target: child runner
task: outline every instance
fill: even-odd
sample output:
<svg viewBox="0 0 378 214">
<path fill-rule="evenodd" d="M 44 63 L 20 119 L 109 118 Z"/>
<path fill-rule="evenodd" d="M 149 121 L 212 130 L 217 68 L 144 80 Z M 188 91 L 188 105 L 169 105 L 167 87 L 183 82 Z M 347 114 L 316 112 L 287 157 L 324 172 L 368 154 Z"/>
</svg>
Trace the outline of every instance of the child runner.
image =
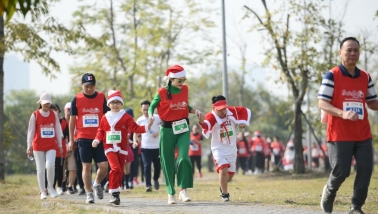
<svg viewBox="0 0 378 214">
<path fill-rule="evenodd" d="M 122 107 L 124 103 L 120 91 L 109 90 L 107 104 L 111 110 L 102 117 L 96 136 L 92 143 L 92 147 L 96 147 L 101 142 L 103 142 L 104 150 L 108 160 L 111 169 L 109 175 L 109 191 L 112 195 L 110 201 L 116 205 L 120 205 L 120 187 L 123 176 L 123 172 L 127 151 L 127 146 L 129 145 L 127 135 L 129 130 L 138 133 L 143 133 L 149 130 L 153 122 L 149 121 L 149 124 L 145 126 L 141 126 L 137 125 L 131 116 L 125 113 Z"/>
<path fill-rule="evenodd" d="M 216 166 L 217 171 L 219 174 L 219 179 L 222 201 L 225 202 L 229 201 L 229 195 L 227 187 L 227 182 L 230 181 L 235 173 L 237 153 L 236 138 L 236 125 L 242 128 L 249 124 L 251 114 L 250 110 L 244 107 L 228 106 L 225 97 L 221 95 L 212 97 L 212 112 L 207 113 L 204 121 L 199 121 L 203 130 L 203 134 L 207 139 L 212 133 L 211 148 Z"/>
</svg>

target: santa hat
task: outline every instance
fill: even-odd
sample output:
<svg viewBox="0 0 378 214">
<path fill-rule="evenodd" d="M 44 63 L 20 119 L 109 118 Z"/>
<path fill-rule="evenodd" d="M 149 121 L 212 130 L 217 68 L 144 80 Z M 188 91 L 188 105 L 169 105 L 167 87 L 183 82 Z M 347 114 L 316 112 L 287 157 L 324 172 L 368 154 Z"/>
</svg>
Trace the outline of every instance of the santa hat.
<svg viewBox="0 0 378 214">
<path fill-rule="evenodd" d="M 170 67 L 166 70 L 166 76 L 164 78 L 166 81 L 170 79 L 168 78 L 179 78 L 184 77 L 186 76 L 186 72 L 183 67 L 182 67 L 179 65 L 174 65 Z"/>
<path fill-rule="evenodd" d="M 121 102 L 123 106 L 123 104 L 124 104 L 121 93 L 119 90 L 109 90 L 108 92 L 108 96 L 107 105 L 114 100 L 117 100 Z"/>
<path fill-rule="evenodd" d="M 254 136 L 260 137 L 261 135 L 260 131 L 256 130 L 254 133 Z"/>
</svg>

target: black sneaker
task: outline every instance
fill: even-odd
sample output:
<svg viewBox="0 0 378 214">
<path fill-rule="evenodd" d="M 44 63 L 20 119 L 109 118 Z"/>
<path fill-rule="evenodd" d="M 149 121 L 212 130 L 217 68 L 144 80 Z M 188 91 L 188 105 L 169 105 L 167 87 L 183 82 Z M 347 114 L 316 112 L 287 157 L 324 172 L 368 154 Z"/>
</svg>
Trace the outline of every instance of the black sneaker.
<svg viewBox="0 0 378 214">
<path fill-rule="evenodd" d="M 110 203 L 112 203 L 116 205 L 119 205 L 120 203 L 120 198 L 119 194 L 120 194 L 119 192 L 116 192 L 112 193 L 110 201 Z"/>
<path fill-rule="evenodd" d="M 84 189 L 85 188 L 81 188 L 78 192 L 78 195 L 85 195 L 86 193 Z"/>
<path fill-rule="evenodd" d="M 146 191 L 147 192 L 152 192 L 152 187 L 151 186 L 147 186 Z"/>
<path fill-rule="evenodd" d="M 68 187 L 67 190 L 68 193 L 71 194 L 75 194 L 76 193 L 75 189 L 74 191 L 72 187 Z"/>
<path fill-rule="evenodd" d="M 332 213 L 333 208 L 333 204 L 336 196 L 336 193 L 333 193 L 328 190 L 327 185 L 325 185 L 323 189 L 322 196 L 321 200 L 320 205 L 323 211 L 327 213 Z"/>
<path fill-rule="evenodd" d="M 229 197 L 230 197 L 229 193 L 226 194 L 222 193 L 221 198 L 222 198 L 222 202 L 228 202 L 229 201 Z"/>
<path fill-rule="evenodd" d="M 154 186 L 155 190 L 158 190 L 160 187 L 159 181 L 157 180 L 155 181 L 154 179 Z"/>
<path fill-rule="evenodd" d="M 353 205 L 352 204 L 349 214 L 363 214 L 365 213 L 361 210 L 361 206 Z"/>
</svg>

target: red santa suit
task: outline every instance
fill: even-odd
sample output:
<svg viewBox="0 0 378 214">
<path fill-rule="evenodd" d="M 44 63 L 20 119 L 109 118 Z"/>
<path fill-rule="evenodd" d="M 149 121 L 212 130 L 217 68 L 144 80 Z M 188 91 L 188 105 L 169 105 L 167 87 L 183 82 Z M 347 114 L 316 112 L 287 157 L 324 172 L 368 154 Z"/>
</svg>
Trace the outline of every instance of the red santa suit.
<svg viewBox="0 0 378 214">
<path fill-rule="evenodd" d="M 144 133 L 148 130 L 148 126 L 140 126 L 136 124 L 134 120 L 130 115 L 126 114 L 124 110 L 120 110 L 119 112 L 115 113 L 110 111 L 105 114 L 102 118 L 95 139 L 99 141 L 103 142 L 105 154 L 107 156 L 109 164 L 111 169 L 109 173 L 109 193 L 118 192 L 120 191 L 120 184 L 122 183 L 123 171 L 124 166 L 128 148 L 129 144 L 127 135 L 129 130 L 138 133 Z"/>
</svg>

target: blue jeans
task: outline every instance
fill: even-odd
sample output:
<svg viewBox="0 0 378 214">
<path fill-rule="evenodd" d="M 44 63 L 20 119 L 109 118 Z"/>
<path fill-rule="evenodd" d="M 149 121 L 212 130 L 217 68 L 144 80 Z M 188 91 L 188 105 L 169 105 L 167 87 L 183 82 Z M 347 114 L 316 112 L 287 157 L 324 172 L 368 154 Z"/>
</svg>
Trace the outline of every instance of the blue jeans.
<svg viewBox="0 0 378 214">
<path fill-rule="evenodd" d="M 154 167 L 154 173 L 153 180 L 156 181 L 158 180 L 160 176 L 161 168 L 160 158 L 159 149 L 148 149 L 142 148 L 141 150 L 141 154 L 144 166 L 144 174 L 146 182 L 146 186 L 152 186 L 151 183 L 151 166 L 153 163 Z"/>
</svg>

